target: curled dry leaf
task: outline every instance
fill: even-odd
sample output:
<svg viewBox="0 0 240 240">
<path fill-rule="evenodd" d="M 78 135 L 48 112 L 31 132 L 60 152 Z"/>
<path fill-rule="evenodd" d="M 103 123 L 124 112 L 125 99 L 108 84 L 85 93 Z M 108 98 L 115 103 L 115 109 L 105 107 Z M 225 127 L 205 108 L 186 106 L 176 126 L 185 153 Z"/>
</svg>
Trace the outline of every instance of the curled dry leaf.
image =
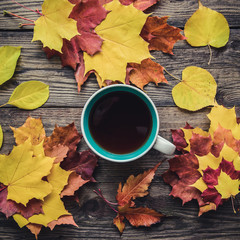
<svg viewBox="0 0 240 240">
<path fill-rule="evenodd" d="M 16 65 L 21 52 L 21 47 L 6 46 L 2 46 L 1 48 L 0 46 L 0 85 L 1 85 L 10 79 L 11 79 L 15 71 Z"/>
<path fill-rule="evenodd" d="M 163 174 L 164 181 L 172 186 L 172 190 L 170 194 L 183 200 L 183 204 L 197 198 L 199 206 L 199 215 L 211 210 L 216 210 L 218 206 L 222 204 L 230 198 L 234 198 L 239 192 L 240 180 L 240 152 L 239 148 L 240 144 L 239 125 L 236 118 L 235 108 L 227 109 L 222 106 L 216 105 L 207 116 L 211 122 L 208 132 L 204 131 L 199 128 L 193 128 L 189 125 L 182 129 L 176 131 L 172 131 L 174 143 L 178 149 L 185 154 L 177 156 L 169 160 L 170 167 L 168 171 Z"/>
<path fill-rule="evenodd" d="M 168 25 L 167 23 L 168 17 L 162 17 L 160 18 L 156 16 L 154 17 L 148 17 L 146 22 L 140 34 L 145 41 L 149 42 L 149 50 L 157 50 L 161 51 L 165 53 L 173 54 L 172 50 L 175 43 L 180 40 L 185 40 L 186 38 L 180 33 L 182 30 L 176 27 Z"/>
<path fill-rule="evenodd" d="M 133 63 L 128 63 L 127 69 L 127 73 L 126 82 L 127 83 L 131 82 L 132 83 L 143 90 L 143 87 L 149 83 L 150 82 L 154 82 L 157 86 L 159 82 L 160 83 L 168 83 L 163 73 L 164 69 L 161 65 L 155 62 L 148 58 L 142 61 L 141 64 Z"/>
</svg>

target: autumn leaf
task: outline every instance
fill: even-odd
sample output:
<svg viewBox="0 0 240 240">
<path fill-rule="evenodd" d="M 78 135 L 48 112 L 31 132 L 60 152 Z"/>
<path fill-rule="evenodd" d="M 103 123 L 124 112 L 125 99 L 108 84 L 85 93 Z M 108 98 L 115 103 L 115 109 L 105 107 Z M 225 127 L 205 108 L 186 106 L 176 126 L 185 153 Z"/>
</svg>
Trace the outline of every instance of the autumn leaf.
<svg viewBox="0 0 240 240">
<path fill-rule="evenodd" d="M 15 71 L 16 65 L 21 52 L 21 47 L 6 46 L 2 46 L 1 48 L 0 46 L 0 85 L 1 85 L 10 79 L 11 79 Z"/>
<path fill-rule="evenodd" d="M 169 160 L 170 169 L 163 175 L 164 181 L 172 186 L 171 196 L 182 198 L 183 204 L 197 198 L 199 206 L 199 215 L 211 210 L 215 210 L 222 204 L 230 198 L 234 198 L 239 193 L 240 179 L 240 171 L 239 140 L 235 137 L 238 137 L 238 122 L 236 117 L 235 108 L 227 109 L 222 106 L 216 105 L 207 116 L 211 122 L 208 132 L 198 128 L 192 128 L 189 124 L 184 128 L 178 130 L 172 131 L 174 142 L 179 150 L 185 153 Z"/>
<path fill-rule="evenodd" d="M 14 134 L 15 141 L 17 145 L 22 144 L 29 138 L 30 138 L 32 146 L 33 145 L 37 145 L 41 143 L 45 138 L 45 131 L 42 122 L 40 118 L 36 119 L 29 116 L 25 122 L 21 127 L 17 128 L 11 127 L 12 130 Z"/>
<path fill-rule="evenodd" d="M 205 69 L 193 66 L 191 66 L 184 69 L 182 73 L 182 81 L 175 86 L 172 91 L 173 100 L 178 107 L 192 111 L 196 111 L 207 106 L 215 104 L 215 100 L 217 85 L 214 79 L 210 73 Z"/>
<path fill-rule="evenodd" d="M 149 82 L 153 82 L 157 85 L 162 82 L 164 83 L 168 83 L 163 73 L 164 68 L 159 64 L 155 62 L 148 58 L 142 61 L 141 64 L 133 63 L 129 63 L 127 67 L 127 77 L 126 83 L 130 82 L 132 83 L 143 90 L 143 87 L 149 83 Z"/>
<path fill-rule="evenodd" d="M 48 226 L 52 231 L 54 229 L 56 225 L 68 224 L 78 227 L 78 226 L 75 222 L 72 215 L 64 215 L 60 217 L 59 216 L 58 220 L 55 220 L 49 223 Z"/>
<path fill-rule="evenodd" d="M 69 151 L 67 156 L 61 164 L 61 167 L 66 170 L 69 171 L 74 171 L 79 175 L 85 180 L 88 180 L 95 181 L 93 177 L 92 176 L 94 170 L 97 165 L 98 159 L 98 157 L 93 153 L 89 150 L 87 150 L 80 152 L 80 153 L 76 151 Z"/>
<path fill-rule="evenodd" d="M 1 125 L 0 126 L 0 149 L 1 149 L 3 141 L 3 133 Z"/>
<path fill-rule="evenodd" d="M 139 63 L 143 60 L 151 56 L 148 50 L 148 45 L 139 35 L 144 24 L 148 16 L 131 5 L 125 7 L 116 0 L 115 0 L 105 5 L 106 10 L 110 11 L 105 20 L 100 23 L 95 29 L 96 33 L 104 40 L 102 46 L 101 52 L 97 53 L 93 56 L 91 56 L 84 52 L 85 74 L 94 69 L 99 75 L 103 82 L 106 80 L 116 80 L 125 83 L 125 80 L 127 63 L 132 62 Z"/>
<path fill-rule="evenodd" d="M 0 106 L 1 107 L 2 107 L 8 104 L 15 106 L 21 109 L 31 110 L 36 109 L 40 107 L 48 100 L 49 96 L 49 86 L 46 84 L 39 81 L 30 81 L 22 83 L 20 85 L 15 88 L 7 103 L 4 104 Z"/>
<path fill-rule="evenodd" d="M 157 50 L 162 51 L 165 53 L 173 54 L 172 50 L 175 43 L 180 40 L 185 40 L 186 38 L 179 33 L 183 30 L 176 27 L 168 25 L 167 23 L 168 17 L 162 17 L 160 18 L 156 16 L 154 17 L 148 17 L 146 22 L 140 34 L 145 41 L 149 42 L 149 50 Z"/>
<path fill-rule="evenodd" d="M 184 29 L 184 33 L 186 37 L 187 42 L 192 46 L 198 47 L 201 46 L 205 46 L 209 45 L 218 48 L 225 46 L 228 41 L 230 32 L 229 26 L 227 21 L 222 14 L 203 6 L 199 0 L 199 8 L 189 19 L 186 23 Z"/>
<path fill-rule="evenodd" d="M 119 214 L 120 216 L 124 216 L 130 223 L 131 225 L 136 227 L 143 226 L 148 227 L 155 223 L 160 222 L 161 218 L 165 216 L 164 215 L 153 210 L 148 208 L 143 207 L 135 208 L 131 208 L 129 203 L 128 205 L 118 207 Z"/>
<path fill-rule="evenodd" d="M 121 183 L 119 184 L 118 193 L 116 197 L 117 200 L 119 205 L 122 206 L 128 204 L 131 199 L 133 200 L 138 197 L 142 197 L 147 195 L 148 193 L 148 188 L 150 184 L 151 183 L 157 169 L 161 163 L 158 163 L 155 167 L 135 177 L 131 175 L 123 186 L 123 188 Z"/>
<path fill-rule="evenodd" d="M 45 138 L 44 147 L 46 149 L 51 149 L 55 146 L 59 145 L 66 146 L 70 149 L 68 150 L 76 150 L 77 146 L 80 141 L 82 137 L 78 132 L 76 128 L 74 123 L 72 123 L 67 126 L 63 127 L 60 127 L 56 125 L 54 130 L 51 136 Z"/>
<path fill-rule="evenodd" d="M 43 177 L 48 175 L 52 167 L 53 159 L 48 157 L 42 156 L 33 156 L 33 152 L 31 150 L 32 146 L 30 140 L 27 140 L 26 142 L 13 148 L 12 152 L 8 155 L 0 155 L 0 182 L 6 186 L 8 191 L 7 199 L 13 200 L 18 203 L 22 203 L 24 206 L 33 198 L 43 200 L 52 190 L 52 186 L 47 182 L 42 180 Z"/>
<path fill-rule="evenodd" d="M 32 41 L 36 41 L 39 40 L 43 43 L 43 47 L 48 47 L 62 53 L 63 39 L 64 38 L 68 40 L 79 34 L 77 28 L 77 23 L 74 19 L 68 18 L 74 6 L 67 0 L 60 0 L 62 1 L 54 0 L 45 0 L 42 6 L 42 15 L 34 22 L 35 24 L 34 29 L 34 33 Z"/>
</svg>

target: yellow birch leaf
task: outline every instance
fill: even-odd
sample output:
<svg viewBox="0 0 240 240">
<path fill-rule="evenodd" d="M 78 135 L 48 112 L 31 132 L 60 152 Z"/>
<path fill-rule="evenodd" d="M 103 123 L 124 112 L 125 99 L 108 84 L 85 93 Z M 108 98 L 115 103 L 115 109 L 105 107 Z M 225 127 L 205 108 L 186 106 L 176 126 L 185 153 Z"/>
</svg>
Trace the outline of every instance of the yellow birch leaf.
<svg viewBox="0 0 240 240">
<path fill-rule="evenodd" d="M 53 164 L 53 158 L 43 156 L 39 156 L 33 157 L 32 145 L 29 138 L 28 140 L 24 142 L 24 143 L 13 148 L 12 152 L 8 155 L 0 155 L 0 182 L 7 186 L 8 194 L 7 199 L 10 199 L 18 203 L 21 203 L 26 206 L 26 205 L 30 199 L 34 198 L 42 200 L 52 191 L 52 186 L 47 182 L 42 180 L 43 177 L 49 175 L 51 169 Z"/>
<path fill-rule="evenodd" d="M 214 105 L 215 97 L 216 95 L 217 85 L 214 79 L 210 73 L 205 69 L 193 66 L 191 66 L 184 69 L 182 73 L 182 81 L 175 86 L 172 91 L 173 100 L 178 107 L 192 111 L 196 111 L 210 105 Z"/>
<path fill-rule="evenodd" d="M 127 63 L 131 62 L 140 63 L 144 59 L 151 57 L 148 48 L 148 43 L 143 40 L 139 35 L 147 19 L 148 15 L 137 9 L 132 5 L 126 6 L 122 5 L 118 0 L 114 0 L 104 6 L 110 12 L 105 19 L 95 29 L 96 33 L 104 40 L 102 46 L 101 51 L 92 56 L 91 56 L 84 52 L 85 74 L 91 70 L 95 70 L 98 74 L 103 83 L 105 80 L 120 81 L 125 84 L 126 71 Z"/>
<path fill-rule="evenodd" d="M 3 141 L 3 133 L 1 125 L 0 126 L 0 149 L 1 149 Z"/>
<path fill-rule="evenodd" d="M 16 221 L 20 228 L 21 228 L 27 225 L 28 223 L 29 225 L 29 221 L 20 214 L 14 214 L 13 217 L 14 220 Z"/>
<path fill-rule="evenodd" d="M 19 58 L 21 51 L 21 47 L 5 46 L 1 47 L 0 48 L 0 85 L 9 80 L 13 75 L 14 74 L 18 58 Z"/>
<path fill-rule="evenodd" d="M 199 8 L 189 19 L 186 23 L 184 29 L 184 33 L 186 37 L 187 42 L 192 46 L 198 47 L 201 46 L 205 46 L 209 45 L 218 48 L 225 46 L 229 39 L 230 29 L 227 21 L 222 14 L 203 6 L 199 0 Z"/>
<path fill-rule="evenodd" d="M 65 208 L 64 204 L 60 198 L 60 195 L 55 192 L 54 192 L 50 194 L 49 194 L 44 200 L 42 208 L 44 213 L 45 214 L 42 214 L 34 215 L 27 220 L 31 223 L 32 223 L 44 225 L 46 227 L 51 222 L 58 219 L 60 216 L 67 215 L 71 215 Z"/>
<path fill-rule="evenodd" d="M 38 18 L 35 22 L 34 33 L 32 41 L 36 41 L 39 40 L 43 43 L 43 47 L 48 47 L 62 53 L 63 39 L 64 38 L 68 40 L 79 34 L 77 27 L 77 22 L 73 19 L 69 18 L 70 12 L 71 13 L 74 6 L 67 0 L 45 0 L 42 6 L 42 16 Z"/>
<path fill-rule="evenodd" d="M 216 106 L 212 108 L 210 113 L 207 115 L 211 123 L 210 127 L 209 132 L 212 136 L 219 126 L 219 125 L 225 129 L 231 130 L 232 134 L 235 139 L 240 140 L 240 126 L 237 122 L 236 117 L 235 107 L 231 108 L 233 109 L 228 109 L 220 105 L 216 105 Z"/>
<path fill-rule="evenodd" d="M 240 181 L 239 179 L 233 180 L 229 175 L 222 171 L 221 171 L 220 175 L 218 178 L 218 185 L 215 186 L 215 187 L 220 194 L 221 194 L 223 199 L 227 199 L 231 197 L 232 196 L 236 196 L 239 192 L 239 187 Z"/>
<path fill-rule="evenodd" d="M 24 124 L 21 127 L 17 128 L 11 127 L 12 130 L 14 134 L 16 144 L 18 145 L 24 143 L 29 137 L 31 140 L 32 145 L 36 145 L 42 142 L 44 139 L 46 135 L 45 136 L 45 131 L 43 126 L 42 121 L 40 118 L 36 119 L 31 117 L 28 117 Z"/>
<path fill-rule="evenodd" d="M 203 170 L 206 170 L 209 166 L 212 169 L 216 170 L 219 166 L 222 160 L 222 156 L 216 157 L 210 153 L 206 154 L 208 155 L 200 156 L 196 156 L 198 159 L 199 163 L 199 167 L 198 171 L 203 175 Z"/>
<path fill-rule="evenodd" d="M 30 81 L 22 83 L 20 85 L 16 87 L 11 96 L 7 104 L 9 104 L 17 107 L 21 109 L 32 110 L 40 107 L 48 100 L 49 96 L 49 86 L 46 84 L 39 81 Z"/>
</svg>

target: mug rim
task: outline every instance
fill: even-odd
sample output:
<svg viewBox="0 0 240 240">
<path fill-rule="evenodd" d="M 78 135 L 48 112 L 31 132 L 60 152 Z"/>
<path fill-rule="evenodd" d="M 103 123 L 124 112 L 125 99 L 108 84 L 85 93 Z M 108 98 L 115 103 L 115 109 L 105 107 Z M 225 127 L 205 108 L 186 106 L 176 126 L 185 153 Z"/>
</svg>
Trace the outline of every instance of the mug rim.
<svg viewBox="0 0 240 240">
<path fill-rule="evenodd" d="M 141 157 L 147 153 L 153 146 L 156 141 L 158 135 L 159 129 L 159 120 L 158 113 L 157 109 L 155 105 L 148 95 L 141 90 L 136 87 L 130 85 L 118 84 L 113 84 L 115 85 L 110 85 L 102 88 L 96 91 L 86 102 L 83 109 L 81 116 L 81 130 L 85 141 L 90 149 L 96 154 L 102 158 L 110 161 L 119 163 L 128 162 L 135 160 Z M 88 119 L 89 113 L 92 107 L 96 101 L 106 94 L 115 91 L 122 91 L 120 90 L 130 92 L 136 95 L 142 99 L 150 110 L 153 120 L 153 124 L 151 132 L 148 138 L 145 143 L 141 147 L 134 151 L 126 154 L 118 154 L 112 153 L 104 149 L 95 142 L 90 133 L 88 125 Z M 89 136 L 90 140 L 88 139 L 87 135 Z M 87 113 L 87 119 L 85 118 Z M 152 115 L 154 111 L 154 116 Z M 84 126 L 87 125 L 87 127 Z"/>
</svg>

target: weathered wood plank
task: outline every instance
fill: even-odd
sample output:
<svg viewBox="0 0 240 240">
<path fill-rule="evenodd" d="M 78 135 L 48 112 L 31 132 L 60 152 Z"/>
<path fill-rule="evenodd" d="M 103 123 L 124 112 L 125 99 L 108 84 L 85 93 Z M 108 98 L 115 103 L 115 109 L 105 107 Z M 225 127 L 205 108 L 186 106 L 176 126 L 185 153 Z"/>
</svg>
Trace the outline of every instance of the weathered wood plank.
<svg viewBox="0 0 240 240">
<path fill-rule="evenodd" d="M 98 88 L 96 80 L 92 77 L 84 84 L 80 93 L 77 92 L 77 88 L 74 76 L 73 70 L 67 67 L 62 68 L 58 56 L 48 60 L 43 51 L 40 43 L 31 43 L 32 32 L 10 32 L 0 32 L 0 46 L 7 45 L 22 46 L 22 53 L 14 77 L 7 83 L 1 87 L 0 103 L 2 104 L 7 101 L 16 85 L 23 81 L 36 80 L 42 81 L 50 85 L 50 97 L 45 107 L 65 106 L 74 107 L 82 107 L 86 101 Z M 213 49 L 213 58 L 210 66 L 207 64 L 209 56 L 209 51 L 207 47 L 198 48 L 194 48 L 188 45 L 186 41 L 181 41 L 176 44 L 174 48 L 174 56 L 155 51 L 151 54 L 155 57 L 155 61 L 159 63 L 163 66 L 170 72 L 180 78 L 184 68 L 191 65 L 205 68 L 213 75 L 218 84 L 218 92 L 217 99 L 219 103 L 227 106 L 240 105 L 240 87 L 239 83 L 240 75 L 240 64 L 239 60 L 240 48 L 240 29 L 232 29 L 229 43 L 224 48 L 218 49 Z M 144 89 L 158 106 L 175 106 L 172 99 L 171 92 L 172 87 L 178 83 L 174 79 L 165 74 L 166 78 L 170 81 L 171 85 L 161 84 L 157 87 L 152 83 Z"/>
<path fill-rule="evenodd" d="M 179 1 L 167 0 L 161 0 L 160 2 L 148 10 L 152 15 L 161 17 L 162 16 L 170 16 L 169 23 L 175 26 L 183 28 L 187 20 L 198 8 L 198 4 L 196 0 L 187 1 L 177 0 Z M 221 12 L 225 16 L 229 23 L 230 27 L 240 27 L 240 2 L 237 0 L 231 0 L 231 2 L 224 0 L 210 0 L 212 1 L 205 0 L 201 0 L 202 4 L 214 10 Z M 0 4 L 0 13 L 4 10 L 16 13 L 21 16 L 32 20 L 36 20 L 39 16 L 39 15 L 33 12 L 27 10 L 21 7 L 14 3 L 10 0 L 2 0 Z M 0 29 L 19 29 L 19 24 L 24 22 L 20 19 L 0 15 Z M 34 10 L 37 9 L 41 9 L 41 5 L 43 1 L 38 0 L 38 1 L 35 0 L 30 2 L 26 0 L 19 0 L 18 2 Z M 27 29 L 32 29 L 32 27 L 23 27 Z"/>
</svg>

